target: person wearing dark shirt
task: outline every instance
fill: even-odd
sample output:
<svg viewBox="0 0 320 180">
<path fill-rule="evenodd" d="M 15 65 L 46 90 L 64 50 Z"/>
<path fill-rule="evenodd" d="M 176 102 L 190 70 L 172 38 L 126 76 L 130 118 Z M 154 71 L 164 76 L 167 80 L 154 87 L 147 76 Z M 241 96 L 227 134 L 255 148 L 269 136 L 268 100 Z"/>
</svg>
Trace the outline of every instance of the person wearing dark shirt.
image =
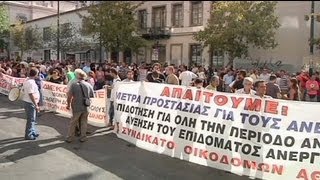
<svg viewBox="0 0 320 180">
<path fill-rule="evenodd" d="M 146 78 L 147 82 L 161 83 L 165 82 L 165 76 L 160 72 L 161 66 L 159 63 L 155 63 L 153 66 L 153 68 L 152 72 L 149 73 Z"/>
<path fill-rule="evenodd" d="M 238 73 L 238 77 L 236 81 L 234 83 L 232 87 L 233 92 L 237 91 L 236 90 L 244 88 L 243 83 L 244 79 L 246 76 L 246 71 L 244 70 L 240 70 Z"/>
</svg>

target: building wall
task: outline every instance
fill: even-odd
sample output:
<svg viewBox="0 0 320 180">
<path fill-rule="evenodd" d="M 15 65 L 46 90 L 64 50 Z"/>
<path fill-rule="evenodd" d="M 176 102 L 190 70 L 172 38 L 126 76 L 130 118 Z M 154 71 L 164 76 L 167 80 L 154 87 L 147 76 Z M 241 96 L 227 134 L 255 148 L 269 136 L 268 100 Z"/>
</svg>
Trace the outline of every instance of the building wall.
<svg viewBox="0 0 320 180">
<path fill-rule="evenodd" d="M 147 10 L 147 27 L 152 27 L 152 8 L 157 7 L 166 6 L 166 25 L 164 26 L 171 28 L 171 37 L 167 40 L 160 40 L 159 43 L 161 45 L 165 45 L 166 49 L 166 62 L 169 64 L 184 64 L 188 65 L 190 58 L 190 45 L 197 43 L 192 37 L 192 34 L 204 28 L 205 25 L 210 16 L 211 1 L 203 1 L 203 16 L 202 21 L 203 21 L 201 26 L 191 26 L 190 22 L 191 20 L 191 1 L 147 1 L 139 7 L 138 10 Z M 172 6 L 175 4 L 183 4 L 183 27 L 177 28 L 172 28 Z M 203 50 L 202 58 L 203 60 L 202 65 L 207 65 L 209 62 L 209 58 L 208 47 Z M 148 49 L 142 57 L 137 57 L 139 62 L 140 58 L 144 58 L 146 62 L 151 62 L 151 53 L 152 49 Z"/>
<path fill-rule="evenodd" d="M 51 8 L 51 2 L 49 1 L 45 1 L 45 3 L 49 5 L 47 6 L 37 5 L 35 1 L 3 1 L 2 3 L 6 4 L 8 8 L 10 20 L 11 23 L 15 23 L 18 22 L 17 17 L 18 15 L 22 15 L 26 17 L 28 21 L 34 19 L 41 18 L 47 16 L 52 15 L 57 13 L 57 1 L 52 1 L 53 5 Z M 76 8 L 76 3 L 72 3 L 67 1 L 60 1 L 60 12 L 63 12 L 72 10 Z"/>
<path fill-rule="evenodd" d="M 86 15 L 87 12 L 84 10 L 76 10 L 78 11 L 73 11 L 69 13 L 63 13 L 61 14 L 59 19 L 60 25 L 64 24 L 65 23 L 70 23 L 77 28 L 81 28 L 82 24 L 82 20 L 78 14 Z M 27 26 L 32 26 L 32 27 L 36 26 L 38 27 L 41 34 L 41 38 L 43 38 L 43 29 L 47 27 L 50 27 L 57 28 L 57 16 L 50 16 L 48 17 L 42 18 L 30 21 L 27 22 Z M 25 53 L 22 58 L 22 59 L 26 59 L 29 57 L 33 57 L 33 59 L 39 60 L 43 59 L 44 61 L 44 51 L 46 50 L 50 50 L 51 54 L 51 59 L 53 60 L 57 59 L 57 54 L 56 49 L 54 49 L 49 47 L 47 48 L 40 48 L 39 50 L 31 52 L 31 54 L 29 54 Z M 97 43 L 93 38 L 89 37 L 84 37 L 79 34 L 77 35 L 81 37 L 82 38 L 88 40 L 86 41 L 92 44 L 92 48 Z M 13 52 L 11 53 L 14 57 L 14 52 L 18 52 L 20 50 L 16 47 L 12 47 Z M 88 56 L 93 57 L 94 52 L 93 52 Z M 76 56 L 76 60 L 80 60 L 78 58 L 81 56 Z M 64 56 L 60 54 L 60 59 Z M 45 43 L 43 47 L 47 47 Z M 74 52 L 69 52 L 72 53 L 76 53 Z"/>
</svg>

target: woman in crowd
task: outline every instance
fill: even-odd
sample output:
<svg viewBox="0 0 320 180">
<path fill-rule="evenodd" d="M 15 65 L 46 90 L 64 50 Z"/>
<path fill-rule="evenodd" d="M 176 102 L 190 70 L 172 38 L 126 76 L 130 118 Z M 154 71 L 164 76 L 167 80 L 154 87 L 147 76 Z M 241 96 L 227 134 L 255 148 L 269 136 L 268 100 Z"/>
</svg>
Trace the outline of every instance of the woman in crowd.
<svg viewBox="0 0 320 180">
<path fill-rule="evenodd" d="M 95 74 L 96 75 L 96 79 L 95 86 L 94 85 L 95 90 L 97 90 L 102 89 L 105 84 L 105 72 L 103 71 L 103 67 L 101 66 L 99 66 Z"/>
<path fill-rule="evenodd" d="M 93 87 L 95 86 L 96 80 L 95 75 L 93 71 L 89 71 L 91 72 L 88 72 L 88 77 L 87 81 L 90 85 L 91 83 L 92 88 Z"/>
<path fill-rule="evenodd" d="M 60 74 L 60 71 L 58 69 L 54 69 L 52 72 L 51 77 L 50 75 L 49 82 L 50 82 L 58 84 L 63 84 L 64 81 Z"/>
<path fill-rule="evenodd" d="M 218 87 L 220 83 L 220 77 L 216 75 L 214 75 L 211 80 L 210 83 L 206 88 L 207 89 L 215 91 L 219 90 L 218 89 Z"/>
<path fill-rule="evenodd" d="M 311 102 L 317 102 L 317 91 L 319 90 L 319 86 L 317 81 L 316 80 L 316 74 L 312 74 L 311 78 L 306 82 L 306 88 L 307 92 L 306 97 L 306 101 Z"/>
<path fill-rule="evenodd" d="M 299 81 L 295 78 L 291 78 L 290 80 L 290 84 L 289 95 L 288 100 L 300 101 L 300 92 L 298 82 Z"/>
</svg>

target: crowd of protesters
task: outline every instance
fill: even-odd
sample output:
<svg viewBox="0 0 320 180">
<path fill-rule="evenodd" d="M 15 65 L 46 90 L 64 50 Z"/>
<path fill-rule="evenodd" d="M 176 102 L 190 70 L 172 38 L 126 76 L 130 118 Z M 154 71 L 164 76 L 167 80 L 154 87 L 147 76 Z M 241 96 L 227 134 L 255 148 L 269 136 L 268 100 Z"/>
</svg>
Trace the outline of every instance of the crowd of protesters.
<svg viewBox="0 0 320 180">
<path fill-rule="evenodd" d="M 114 100 L 111 92 L 115 83 L 120 81 L 124 82 L 145 81 L 155 83 L 161 83 L 186 86 L 193 86 L 210 90 L 231 93 L 247 94 L 264 98 L 272 98 L 299 101 L 320 102 L 320 80 L 318 72 L 310 73 L 306 71 L 302 71 L 294 74 L 290 74 L 284 70 L 277 71 L 273 71 L 269 69 L 253 69 L 249 70 L 233 69 L 232 66 L 218 69 L 212 67 L 207 69 L 201 66 L 194 66 L 189 68 L 184 65 L 177 66 L 171 65 L 162 65 L 158 63 L 150 64 L 141 63 L 140 65 L 134 64 L 129 65 L 123 62 L 119 64 L 115 63 L 96 64 L 87 62 L 77 64 L 73 61 L 62 61 L 64 62 L 52 61 L 43 63 L 35 61 L 29 62 L 20 62 L 0 60 L 0 79 L 3 74 L 21 78 L 35 79 L 33 86 L 37 86 L 40 95 L 34 94 L 40 98 L 32 110 L 37 111 L 43 102 L 41 92 L 41 81 L 47 81 L 58 84 L 63 84 L 68 85 L 68 104 L 67 109 L 70 109 L 71 99 L 80 99 L 77 105 L 73 104 L 72 107 L 82 107 L 83 111 L 78 113 L 88 115 L 88 106 L 81 103 L 86 94 L 90 94 L 88 90 L 98 90 L 108 88 L 107 95 L 110 99 L 109 114 L 109 122 L 108 127 L 113 128 L 117 127 L 118 132 L 118 122 L 114 123 Z M 79 133 L 81 127 L 81 137 L 80 141 L 86 141 L 85 135 L 87 118 L 73 119 L 70 124 L 68 135 L 67 142 L 71 142 L 75 131 Z M 31 123 L 27 123 L 26 128 L 26 139 L 30 139 L 34 140 L 38 135 Z M 32 115 L 27 122 L 32 122 L 36 121 L 36 116 Z M 72 82 L 78 82 L 79 87 Z M 75 128 L 76 124 L 81 122 L 76 129 Z M 30 110 L 26 110 L 27 114 Z M 81 87 L 85 87 L 85 90 Z"/>
<path fill-rule="evenodd" d="M 214 68 L 210 68 L 206 69 L 201 66 L 188 67 L 184 65 L 177 66 L 171 65 L 162 65 L 158 63 L 150 64 L 141 63 L 139 66 L 133 63 L 129 65 L 123 62 L 119 64 L 115 63 L 95 64 L 97 63 L 82 63 L 77 64 L 73 61 L 65 61 L 61 62 L 53 61 L 42 63 L 34 61 L 28 63 L 24 62 L 17 62 L 11 61 L 0 61 L 0 72 L 11 76 L 23 78 L 27 77 L 29 68 L 34 67 L 38 68 L 40 75 L 40 79 L 59 84 L 67 84 L 75 78 L 74 69 L 81 68 L 87 75 L 86 81 L 94 87 L 94 90 L 102 89 L 106 86 L 110 86 L 117 81 L 145 81 L 157 83 L 163 83 L 187 86 L 196 86 L 216 91 L 234 93 L 240 93 L 255 94 L 255 82 L 265 81 L 266 91 L 265 95 L 269 96 L 273 98 L 300 101 L 320 102 L 320 92 L 319 87 L 320 83 L 319 72 L 309 74 L 309 72 L 303 71 L 294 74 L 290 74 L 284 70 L 276 71 L 269 69 L 262 69 L 240 70 L 227 67 L 218 69 Z"/>
</svg>

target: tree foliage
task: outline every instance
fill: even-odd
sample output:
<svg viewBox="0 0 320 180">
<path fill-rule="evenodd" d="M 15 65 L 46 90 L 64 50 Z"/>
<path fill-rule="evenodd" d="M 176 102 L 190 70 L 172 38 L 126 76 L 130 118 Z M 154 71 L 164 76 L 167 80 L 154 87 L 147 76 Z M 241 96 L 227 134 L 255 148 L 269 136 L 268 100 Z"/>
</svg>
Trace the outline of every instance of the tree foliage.
<svg viewBox="0 0 320 180">
<path fill-rule="evenodd" d="M 7 10 L 5 6 L 4 5 L 0 5 L 0 49 L 7 49 L 8 52 L 9 43 L 8 38 L 9 40 L 9 18 Z"/>
<path fill-rule="evenodd" d="M 37 50 L 37 49 L 41 47 L 43 43 L 42 44 L 41 33 L 40 34 L 39 29 L 37 26 L 33 27 L 29 26 L 28 27 L 24 24 L 26 23 L 17 23 L 12 29 L 12 39 L 15 46 L 18 47 L 21 52 L 21 56 L 23 56 L 23 53 L 27 51 Z"/>
<path fill-rule="evenodd" d="M 276 30 L 280 27 L 280 23 L 278 22 L 278 18 L 275 14 L 275 10 L 277 2 L 269 1 L 218 1 L 213 4 L 213 8 L 211 11 L 211 15 L 206 27 L 203 31 L 199 31 L 194 37 L 197 41 L 203 42 L 205 46 L 209 46 L 212 50 L 216 50 L 222 52 L 226 52 L 229 56 L 229 63 L 232 63 L 234 58 L 239 57 L 248 56 L 248 52 L 249 46 L 251 46 L 264 49 L 275 48 L 277 45 L 275 38 Z"/>
<path fill-rule="evenodd" d="M 7 10 L 4 5 L 0 5 L 0 35 L 2 35 L 7 32 L 8 32 L 9 28 L 9 18 Z"/>
<path fill-rule="evenodd" d="M 82 48 L 86 48 L 90 45 L 89 44 L 87 40 L 81 36 L 81 33 L 80 28 L 76 27 L 74 24 L 70 23 L 60 24 L 60 26 L 59 48 L 62 53 L 62 54 L 67 52 L 70 51 L 81 50 L 85 50 Z M 58 26 L 51 26 L 46 33 L 46 38 L 44 38 L 45 44 L 44 46 L 47 48 L 57 49 L 58 32 L 57 27 Z M 86 50 L 88 50 L 88 49 L 84 49 Z"/>
<path fill-rule="evenodd" d="M 147 46 L 147 41 L 140 37 L 136 35 L 138 22 L 135 18 L 136 9 L 140 6 L 140 4 L 127 1 L 109 1 L 107 2 L 102 2 L 97 5 L 92 5 L 88 7 L 88 11 L 89 15 L 87 16 L 80 15 L 83 21 L 83 30 L 87 33 L 92 35 L 102 42 L 102 45 L 107 49 L 111 51 L 119 52 L 120 51 L 131 50 L 135 53 L 137 53 L 139 48 Z"/>
</svg>

